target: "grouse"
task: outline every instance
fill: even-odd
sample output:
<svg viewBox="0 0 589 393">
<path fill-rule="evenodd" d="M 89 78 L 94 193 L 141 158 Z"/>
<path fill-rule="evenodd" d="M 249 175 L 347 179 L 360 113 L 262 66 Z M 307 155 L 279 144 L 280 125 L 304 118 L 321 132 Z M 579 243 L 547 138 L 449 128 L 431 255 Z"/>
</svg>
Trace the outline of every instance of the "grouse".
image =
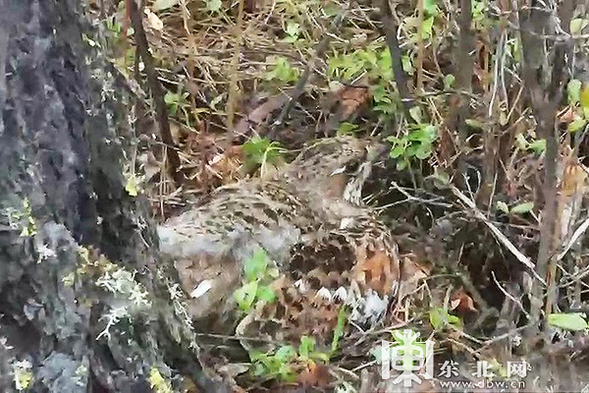
<svg viewBox="0 0 589 393">
<path fill-rule="evenodd" d="M 185 306 L 194 320 L 208 320 L 214 316 L 223 318 L 235 314 L 234 293 L 242 283 L 245 261 L 260 250 L 264 251 L 276 272 L 271 287 L 274 293 L 274 301 L 263 302 L 239 321 L 237 330 L 241 335 L 253 332 L 257 335 L 266 333 L 274 340 L 295 340 L 305 333 L 326 341 L 336 325 L 341 305 L 349 306 L 350 317 L 358 323 L 373 322 L 382 316 L 389 302 L 395 295 L 399 279 L 399 261 L 395 244 L 388 230 L 379 220 L 373 210 L 362 204 L 361 192 L 374 164 L 384 150 L 381 144 L 352 137 L 335 137 L 315 141 L 305 146 L 291 163 L 268 178 L 247 179 L 218 189 L 199 205 L 169 220 L 158 228 L 161 252 L 174 261 L 186 297 Z"/>
</svg>

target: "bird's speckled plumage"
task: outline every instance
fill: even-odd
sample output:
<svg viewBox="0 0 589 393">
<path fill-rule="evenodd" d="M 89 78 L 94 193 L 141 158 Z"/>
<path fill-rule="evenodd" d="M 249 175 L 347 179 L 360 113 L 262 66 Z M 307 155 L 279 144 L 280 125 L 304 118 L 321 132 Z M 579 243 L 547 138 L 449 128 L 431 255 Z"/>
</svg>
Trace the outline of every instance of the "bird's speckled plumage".
<svg viewBox="0 0 589 393">
<path fill-rule="evenodd" d="M 361 204 L 361 190 L 375 160 L 383 150 L 379 144 L 350 137 L 342 137 L 317 141 L 305 147 L 293 162 L 267 179 L 250 179 L 217 189 L 204 203 L 168 221 L 158 229 L 162 253 L 174 259 L 184 290 L 195 298 L 188 301 L 189 311 L 196 318 L 227 311 L 232 292 L 239 286 L 243 262 L 259 248 L 265 249 L 280 271 L 289 276 L 289 281 L 304 280 L 310 273 L 314 278 L 308 287 L 319 286 L 325 290 L 337 291 L 339 287 L 348 288 L 346 293 L 380 292 L 380 297 L 388 297 L 394 293 L 398 276 L 398 263 L 393 242 L 388 231 L 376 218 L 372 211 Z M 370 281 L 382 279 L 375 287 Z M 392 266 L 379 270 L 383 264 Z M 379 278 L 382 272 L 387 279 Z M 337 276 L 334 282 L 328 278 Z"/>
</svg>

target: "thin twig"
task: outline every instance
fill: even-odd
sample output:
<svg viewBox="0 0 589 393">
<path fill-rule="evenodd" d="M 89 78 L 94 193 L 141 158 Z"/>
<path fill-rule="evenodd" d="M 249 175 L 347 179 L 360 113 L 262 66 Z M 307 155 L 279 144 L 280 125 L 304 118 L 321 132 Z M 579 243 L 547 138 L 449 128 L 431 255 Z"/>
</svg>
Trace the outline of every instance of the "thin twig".
<svg viewBox="0 0 589 393">
<path fill-rule="evenodd" d="M 503 244 L 517 259 L 529 269 L 534 277 L 544 285 L 547 285 L 543 278 L 538 275 L 535 270 L 535 267 L 531 260 L 515 247 L 511 241 L 478 209 L 472 200 L 467 197 L 459 190 L 455 186 L 451 185 L 450 187 L 452 192 L 456 196 L 464 203 L 473 210 L 475 217 L 481 220 L 491 231 L 499 242 Z"/>
<path fill-rule="evenodd" d="M 556 261 L 559 261 L 563 259 L 566 254 L 577 241 L 582 234 L 589 228 L 589 218 L 587 218 L 577 229 L 573 234 L 566 246 L 564 250 L 556 257 Z"/>
<path fill-rule="evenodd" d="M 275 131 L 278 126 L 282 125 L 297 101 L 304 92 L 304 88 L 310 76 L 316 62 L 318 58 L 322 58 L 328 47 L 331 33 L 335 32 L 340 26 L 348 10 L 348 7 L 339 13 L 333 21 L 328 32 L 324 35 L 319 44 L 315 53 L 306 66 L 302 76 L 298 81 L 293 92 L 285 106 L 283 108 L 279 116 L 273 125 L 274 130 L 271 135 L 275 134 Z"/>
<path fill-rule="evenodd" d="M 423 36 L 423 31 L 424 15 L 425 11 L 424 6 L 424 0 L 418 0 L 418 20 L 417 43 L 418 49 L 416 69 L 417 73 L 416 91 L 419 92 L 423 91 L 423 79 L 424 75 L 423 64 L 425 52 L 425 48 Z"/>
<path fill-rule="evenodd" d="M 235 112 L 235 104 L 237 99 L 238 87 L 238 71 L 241 42 L 244 7 L 244 0 L 239 0 L 237 22 L 235 28 L 234 48 L 232 57 L 231 68 L 231 77 L 229 93 L 227 105 L 227 128 L 230 133 L 233 129 Z M 230 145 L 231 137 L 228 137 L 226 142 Z"/>
<path fill-rule="evenodd" d="M 494 281 L 497 286 L 504 295 L 516 304 L 517 304 L 522 311 L 526 316 L 529 320 L 530 316 L 525 309 L 519 300 L 518 300 L 513 296 L 507 292 L 507 290 L 502 287 L 496 278 L 495 273 L 491 270 L 491 274 Z"/>
<path fill-rule="evenodd" d="M 384 26 L 386 41 L 391 57 L 391 64 L 396 84 L 401 100 L 406 118 L 411 119 L 409 111 L 413 105 L 413 99 L 411 96 L 407 83 L 408 78 L 403 69 L 402 62 L 402 56 L 401 51 L 397 37 L 397 31 L 398 27 L 389 4 L 388 0 L 381 0 L 381 21 Z"/>
<path fill-rule="evenodd" d="M 516 332 L 522 331 L 528 328 L 531 325 L 525 325 L 520 327 L 513 329 L 506 333 L 492 338 L 483 343 L 482 347 L 477 350 L 476 352 L 480 353 L 482 351 L 487 347 L 496 342 L 514 337 Z"/>
</svg>

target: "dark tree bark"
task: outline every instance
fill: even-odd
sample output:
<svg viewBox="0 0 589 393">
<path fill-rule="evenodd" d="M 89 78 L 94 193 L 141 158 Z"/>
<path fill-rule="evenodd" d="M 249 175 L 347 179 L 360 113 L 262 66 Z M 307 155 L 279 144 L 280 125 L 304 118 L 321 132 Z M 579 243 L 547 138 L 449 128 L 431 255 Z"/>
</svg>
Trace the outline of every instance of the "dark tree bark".
<svg viewBox="0 0 589 393">
<path fill-rule="evenodd" d="M 6 69 L 0 76 L 0 291 L 0 392 L 16 391 L 18 383 L 34 392 L 130 392 L 149 391 L 152 384 L 177 386 L 190 380 L 204 391 L 222 391 L 224 387 L 214 385 L 205 376 L 200 365 L 190 323 L 174 294 L 174 278 L 169 264 L 157 258 L 157 240 L 143 203 L 126 193 L 121 172 L 122 150 L 121 130 L 131 126 L 126 113 L 132 104 L 123 84 L 119 83 L 98 49 L 87 44 L 91 31 L 77 0 L 0 0 L 0 64 Z"/>
</svg>

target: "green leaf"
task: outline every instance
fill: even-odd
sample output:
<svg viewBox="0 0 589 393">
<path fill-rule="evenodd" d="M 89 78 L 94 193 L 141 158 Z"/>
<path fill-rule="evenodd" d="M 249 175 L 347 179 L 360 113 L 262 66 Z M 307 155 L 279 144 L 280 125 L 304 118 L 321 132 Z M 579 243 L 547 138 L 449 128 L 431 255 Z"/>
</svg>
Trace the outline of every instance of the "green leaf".
<svg viewBox="0 0 589 393">
<path fill-rule="evenodd" d="M 556 313 L 552 314 L 549 314 L 547 318 L 548 324 L 552 326 L 571 331 L 581 331 L 589 328 L 583 314 L 577 313 Z"/>
<path fill-rule="evenodd" d="M 581 108 L 585 109 L 589 108 L 589 85 L 585 84 L 581 90 L 579 100 Z"/>
<path fill-rule="evenodd" d="M 421 160 L 423 160 L 427 158 L 431 155 L 432 151 L 431 144 L 429 143 L 420 143 L 418 148 L 415 152 L 415 157 Z"/>
<path fill-rule="evenodd" d="M 331 345 L 331 349 L 332 353 L 336 351 L 339 343 L 339 339 L 343 336 L 343 332 L 345 325 L 347 321 L 347 316 L 346 307 L 342 304 L 338 313 L 338 317 L 336 327 L 334 331 L 333 337 Z"/>
<path fill-rule="evenodd" d="M 589 25 L 589 19 L 575 18 L 570 21 L 570 30 L 571 34 L 580 34 L 583 29 Z"/>
<path fill-rule="evenodd" d="M 252 362 L 259 360 L 268 356 L 267 354 L 261 351 L 257 350 L 252 350 L 248 352 L 249 357 Z"/>
<path fill-rule="evenodd" d="M 584 128 L 585 126 L 587 121 L 583 118 L 579 117 L 577 117 L 568 125 L 567 130 L 572 133 L 580 130 Z"/>
<path fill-rule="evenodd" d="M 431 124 L 427 124 L 424 128 L 423 126 L 423 131 L 425 132 L 428 137 L 428 141 L 431 142 L 433 142 L 437 137 L 438 130 L 437 127 Z"/>
<path fill-rule="evenodd" d="M 136 175 L 132 175 L 128 177 L 125 185 L 125 189 L 129 195 L 135 197 L 138 195 L 139 180 Z"/>
<path fill-rule="evenodd" d="M 338 136 L 353 135 L 356 130 L 357 132 L 358 126 L 358 125 L 352 123 L 346 122 L 342 122 L 339 126 L 337 133 Z"/>
<path fill-rule="evenodd" d="M 460 327 L 462 323 L 461 319 L 457 316 L 450 314 L 448 314 L 448 323 L 453 326 L 456 327 Z"/>
<path fill-rule="evenodd" d="M 447 312 L 445 309 L 441 308 L 434 308 L 430 310 L 429 315 L 429 319 L 432 326 L 435 330 L 441 330 L 444 326 L 447 320 Z"/>
<path fill-rule="evenodd" d="M 511 209 L 511 212 L 517 214 L 524 214 L 529 212 L 533 209 L 534 205 L 534 202 L 524 202 L 526 203 L 521 203 L 515 206 Z"/>
<path fill-rule="evenodd" d="M 155 0 L 154 4 L 152 6 L 152 10 L 156 12 L 164 10 L 172 7 L 178 4 L 179 0 Z"/>
<path fill-rule="evenodd" d="M 430 309 L 429 316 L 430 322 L 432 326 L 436 330 L 440 330 L 444 328 L 448 324 L 457 327 L 461 327 L 462 323 L 461 319 L 455 315 L 449 314 L 447 310 L 441 307 L 439 307 Z"/>
<path fill-rule="evenodd" d="M 527 150 L 529 144 L 524 135 L 520 133 L 516 135 L 516 139 L 517 147 L 521 150 Z"/>
<path fill-rule="evenodd" d="M 250 170 L 255 168 L 258 165 L 266 163 L 276 163 L 281 154 L 281 146 L 276 142 L 272 142 L 266 138 L 260 138 L 259 136 L 255 136 L 248 141 L 242 146 L 245 157 L 245 162 L 246 168 Z"/>
<path fill-rule="evenodd" d="M 568 100 L 569 104 L 576 104 L 580 99 L 580 93 L 581 87 L 582 85 L 580 81 L 576 79 L 573 79 L 568 83 L 567 88 Z"/>
<path fill-rule="evenodd" d="M 378 59 L 377 55 L 375 51 L 370 49 L 361 52 L 361 56 L 364 60 L 364 61 L 368 63 L 369 66 L 376 67 L 378 66 Z M 387 67 L 388 70 L 391 67 Z M 387 70 L 382 70 L 385 71 Z"/>
<path fill-rule="evenodd" d="M 269 72 L 264 75 L 265 80 L 270 80 L 277 79 L 284 82 L 292 82 L 298 78 L 298 70 L 294 69 L 290 64 L 288 60 L 284 57 L 278 57 L 275 64 L 273 69 Z"/>
<path fill-rule="evenodd" d="M 444 189 L 449 183 L 450 185 L 450 176 L 446 173 L 436 168 L 436 169 L 432 177 L 434 181 L 434 185 L 438 188 L 440 189 Z"/>
<path fill-rule="evenodd" d="M 285 31 L 287 35 L 292 36 L 298 36 L 298 35 L 300 31 L 300 25 L 297 23 L 293 22 L 289 22 L 288 21 L 287 26 Z"/>
<path fill-rule="evenodd" d="M 407 161 L 406 160 L 402 160 L 397 162 L 396 167 L 397 170 L 400 171 L 404 170 L 408 165 Z"/>
<path fill-rule="evenodd" d="M 280 347 L 276 352 L 274 356 L 276 359 L 282 362 L 286 362 L 290 360 L 295 357 L 296 357 L 296 353 L 295 348 L 289 345 L 285 345 L 285 346 Z"/>
<path fill-rule="evenodd" d="M 254 364 L 253 373 L 254 375 L 258 377 L 260 377 L 266 374 L 266 370 L 262 362 L 257 362 Z"/>
<path fill-rule="evenodd" d="M 243 144 L 242 148 L 245 155 L 251 158 L 257 162 L 261 162 L 261 158 L 266 150 L 270 147 L 270 140 L 266 138 L 262 138 L 258 136 L 255 136 Z"/>
<path fill-rule="evenodd" d="M 270 286 L 264 285 L 260 285 L 257 291 L 257 295 L 256 297 L 260 300 L 265 301 L 268 303 L 273 303 L 276 298 L 276 296 L 273 290 Z"/>
<path fill-rule="evenodd" d="M 315 351 L 315 338 L 304 335 L 304 336 L 301 337 L 300 344 L 298 350 L 299 355 L 303 358 L 308 359 L 310 358 L 310 354 Z"/>
<path fill-rule="evenodd" d="M 408 138 L 412 141 L 419 141 L 429 143 L 433 142 L 437 136 L 437 128 L 430 124 L 421 124 L 416 128 L 410 132 Z"/>
<path fill-rule="evenodd" d="M 506 214 L 510 213 L 509 212 L 509 209 L 506 203 L 502 201 L 498 201 L 496 204 L 498 210 Z"/>
<path fill-rule="evenodd" d="M 421 33 L 422 33 L 422 39 L 426 39 L 431 37 L 433 29 L 434 17 L 430 17 L 423 21 Z"/>
<path fill-rule="evenodd" d="M 209 107 L 214 110 L 217 110 L 216 105 L 220 103 L 224 97 L 224 94 L 221 94 L 213 98 L 209 104 Z M 201 112 L 205 112 L 207 110 L 203 108 L 205 110 Z"/>
<path fill-rule="evenodd" d="M 481 19 L 485 17 L 484 13 L 486 6 L 484 2 L 475 0 L 472 3 L 472 9 L 473 19 Z"/>
<path fill-rule="evenodd" d="M 164 102 L 168 105 L 170 105 L 179 101 L 179 95 L 168 91 L 165 95 L 164 98 Z"/>
<path fill-rule="evenodd" d="M 402 67 L 404 71 L 408 74 L 413 74 L 413 69 L 411 57 L 408 55 L 403 55 L 402 58 Z"/>
<path fill-rule="evenodd" d="M 408 158 L 414 157 L 419 149 L 420 149 L 420 145 L 418 144 L 411 144 L 405 149 L 405 153 L 404 155 Z"/>
<path fill-rule="evenodd" d="M 444 85 L 444 89 L 447 90 L 451 88 L 455 81 L 455 76 L 451 74 L 448 74 L 444 76 L 443 81 Z"/>
<path fill-rule="evenodd" d="M 391 150 L 390 155 L 391 158 L 397 158 L 401 156 L 405 151 L 405 146 L 403 145 L 398 145 L 393 149 Z"/>
<path fill-rule="evenodd" d="M 234 292 L 234 298 L 240 308 L 245 311 L 250 310 L 255 300 L 258 287 L 258 281 L 253 281 L 246 284 Z"/>
<path fill-rule="evenodd" d="M 418 106 L 414 106 L 408 110 L 410 115 L 416 123 L 421 123 L 421 118 L 422 120 L 421 113 L 421 108 Z"/>
<path fill-rule="evenodd" d="M 390 52 L 388 48 L 384 48 L 380 53 L 377 61 L 377 65 L 382 77 L 386 78 L 387 76 L 392 74 L 392 61 L 391 57 Z M 411 68 L 410 63 L 408 68 Z M 391 77 L 387 79 L 392 79 Z"/>
<path fill-rule="evenodd" d="M 222 6 L 222 1 L 220 0 L 207 0 L 206 3 L 206 7 L 207 11 L 212 12 L 218 12 L 221 10 Z"/>
<path fill-rule="evenodd" d="M 393 114 L 397 112 L 397 107 L 393 104 L 388 104 L 384 105 L 377 105 L 373 107 L 373 108 L 375 112 L 379 112 L 385 115 L 389 115 Z"/>
<path fill-rule="evenodd" d="M 424 9 L 427 15 L 432 16 L 436 16 L 438 13 L 437 5 L 436 4 L 436 0 L 424 0 Z"/>
<path fill-rule="evenodd" d="M 383 85 L 378 85 L 372 88 L 372 96 L 375 103 L 382 103 L 391 104 L 392 102 L 391 97 L 390 99 L 390 94 L 387 90 Z"/>
<path fill-rule="evenodd" d="M 265 250 L 259 247 L 250 258 L 245 261 L 244 265 L 244 269 L 246 280 L 251 281 L 263 278 L 266 272 L 269 262 L 269 258 Z"/>
<path fill-rule="evenodd" d="M 532 150 L 537 153 L 541 153 L 545 151 L 546 147 L 546 140 L 544 139 L 539 139 L 529 144 L 528 148 L 531 150 Z"/>
</svg>

